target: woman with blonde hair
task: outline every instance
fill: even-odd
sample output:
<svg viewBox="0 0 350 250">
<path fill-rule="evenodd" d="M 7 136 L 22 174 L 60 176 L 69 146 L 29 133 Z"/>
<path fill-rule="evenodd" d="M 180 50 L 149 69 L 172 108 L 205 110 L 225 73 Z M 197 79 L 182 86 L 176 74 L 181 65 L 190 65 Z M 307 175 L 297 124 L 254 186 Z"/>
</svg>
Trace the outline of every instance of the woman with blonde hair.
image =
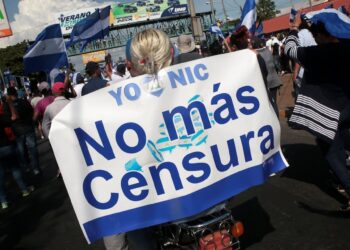
<svg viewBox="0 0 350 250">
<path fill-rule="evenodd" d="M 155 29 L 147 29 L 136 34 L 132 40 L 129 40 L 126 46 L 126 66 L 132 77 L 147 74 L 152 75 L 153 79 L 157 79 L 157 75 L 160 70 L 171 65 L 173 58 L 173 48 L 169 37 L 162 31 Z M 156 239 L 151 228 L 146 228 L 133 231 L 127 233 L 127 241 L 124 234 L 113 235 L 104 238 L 104 243 L 107 250 L 111 250 L 120 249 L 125 250 L 129 249 L 129 245 L 131 245 L 133 249 L 152 250 L 157 248 L 157 244 Z M 154 88 L 159 88 L 158 80 L 154 82 L 158 84 L 150 84 L 150 91 Z"/>
<path fill-rule="evenodd" d="M 155 75 L 162 69 L 171 65 L 172 63 L 174 51 L 171 42 L 169 38 L 163 31 L 155 29 L 147 29 L 136 34 L 134 38 L 127 44 L 126 49 L 126 57 L 128 70 L 129 70 L 132 77 L 144 74 L 150 74 Z"/>
</svg>

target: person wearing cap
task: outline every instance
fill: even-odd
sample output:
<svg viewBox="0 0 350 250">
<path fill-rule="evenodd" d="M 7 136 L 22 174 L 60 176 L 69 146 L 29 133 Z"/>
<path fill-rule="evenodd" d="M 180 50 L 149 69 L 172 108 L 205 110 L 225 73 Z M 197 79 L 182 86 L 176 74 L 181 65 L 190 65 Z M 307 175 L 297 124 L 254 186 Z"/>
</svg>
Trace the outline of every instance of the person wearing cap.
<svg viewBox="0 0 350 250">
<path fill-rule="evenodd" d="M 51 126 L 51 123 L 54 118 L 70 101 L 70 100 L 65 97 L 66 92 L 65 85 L 63 82 L 55 82 L 52 88 L 52 92 L 55 98 L 53 102 L 49 105 L 47 107 L 44 114 L 42 125 L 43 130 L 45 137 L 48 137 Z"/>
<path fill-rule="evenodd" d="M 87 83 L 87 84 L 84 85 L 82 89 L 82 96 L 86 95 L 95 91 L 102 88 L 106 87 L 108 81 L 103 79 L 101 74 L 101 70 L 98 64 L 98 63 L 90 61 L 91 62 L 88 62 L 85 69 L 90 78 Z"/>
<path fill-rule="evenodd" d="M 45 89 L 39 89 L 43 97 L 37 104 L 34 109 L 33 120 L 34 121 L 40 121 L 42 118 L 44 114 L 46 107 L 54 101 L 55 97 L 53 96 L 52 95 L 51 89 L 43 88 Z"/>
<path fill-rule="evenodd" d="M 177 40 L 177 48 L 180 52 L 180 54 L 176 57 L 175 57 L 173 61 L 173 65 L 190 61 L 198 59 L 201 59 L 202 57 L 200 54 L 195 51 L 196 47 L 194 39 L 192 35 L 180 35 Z"/>
<path fill-rule="evenodd" d="M 310 24 L 309 28 L 318 46 L 305 47 L 301 47 L 298 35 L 298 31 L 296 27 L 292 25 L 290 33 L 286 41 L 285 51 L 286 55 L 300 64 L 305 69 L 303 77 L 303 82 L 292 114 L 289 123 L 294 128 L 307 130 L 317 137 L 317 141 L 324 153 L 331 169 L 343 186 L 348 197 L 349 201 L 343 209 L 350 210 L 350 178 L 350 174 L 346 166 L 346 154 L 345 145 L 350 126 L 350 103 L 349 66 L 350 51 L 349 47 L 350 39 L 350 19 L 346 16 L 338 11 L 333 9 L 328 9 L 305 14 L 309 20 Z M 333 17 L 339 16 L 338 20 Z"/>
</svg>

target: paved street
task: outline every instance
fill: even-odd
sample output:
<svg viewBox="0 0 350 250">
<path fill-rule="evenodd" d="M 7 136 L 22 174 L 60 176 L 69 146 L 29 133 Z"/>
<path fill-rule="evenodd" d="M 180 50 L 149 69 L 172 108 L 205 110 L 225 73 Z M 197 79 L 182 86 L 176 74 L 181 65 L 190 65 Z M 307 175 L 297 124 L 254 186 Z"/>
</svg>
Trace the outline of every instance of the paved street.
<svg viewBox="0 0 350 250">
<path fill-rule="evenodd" d="M 312 136 L 302 131 L 291 130 L 286 123 L 285 118 L 281 118 L 283 151 L 291 167 L 271 178 L 263 185 L 249 189 L 236 197 L 233 202 L 234 206 L 233 213 L 236 218 L 245 224 L 245 234 L 241 240 L 244 249 L 308 249 L 337 250 L 350 249 L 350 229 L 350 214 L 336 211 L 346 200 L 327 186 L 328 175 L 327 166 Z M 80 229 L 62 180 L 55 179 L 57 165 L 50 149 L 48 141 L 41 141 L 39 146 L 41 165 L 45 173 L 40 180 L 36 179 L 31 180 L 38 188 L 28 197 L 24 198 L 20 197 L 16 186 L 10 183 L 8 184 L 11 189 L 10 198 L 12 203 L 8 210 L 0 212 L 0 250 L 21 249 L 35 250 L 39 249 L 56 250 L 105 249 L 101 241 L 88 246 Z M 281 98 L 280 103 L 283 110 L 288 107 L 291 99 Z M 288 84 L 282 89 L 281 96 L 290 91 L 290 82 L 286 80 Z"/>
</svg>

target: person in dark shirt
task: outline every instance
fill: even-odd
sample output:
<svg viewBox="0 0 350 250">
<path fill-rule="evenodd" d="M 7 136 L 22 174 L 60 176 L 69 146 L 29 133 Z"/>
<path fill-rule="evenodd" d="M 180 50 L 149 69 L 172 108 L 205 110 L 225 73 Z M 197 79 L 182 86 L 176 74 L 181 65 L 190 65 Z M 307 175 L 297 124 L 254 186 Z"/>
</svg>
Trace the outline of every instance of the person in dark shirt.
<svg viewBox="0 0 350 250">
<path fill-rule="evenodd" d="M 10 169 L 15 180 L 19 187 L 22 192 L 22 196 L 26 196 L 30 194 L 28 193 L 34 189 L 27 187 L 23 179 L 22 174 L 17 161 L 16 151 L 16 147 L 14 142 L 10 140 L 5 131 L 5 128 L 11 127 L 12 119 L 15 120 L 17 117 L 15 109 L 11 100 L 8 97 L 9 114 L 0 113 L 0 118 L 0 198 L 1 208 L 5 210 L 8 206 L 8 202 L 4 188 L 5 180 L 4 182 L 5 172 L 6 168 Z"/>
<path fill-rule="evenodd" d="M 202 58 L 202 56 L 194 50 L 196 49 L 194 40 L 192 36 L 193 35 L 180 35 L 177 40 L 177 48 L 179 49 L 180 53 L 180 54 L 173 59 L 173 65 L 180 64 L 178 63 L 183 63 L 194 60 Z"/>
<path fill-rule="evenodd" d="M 88 62 L 86 66 L 86 72 L 90 77 L 90 78 L 87 83 L 82 89 L 82 96 L 86 95 L 95 91 L 99 89 L 103 88 L 107 86 L 107 80 L 102 79 L 101 70 L 97 62 Z"/>
<path fill-rule="evenodd" d="M 318 45 L 309 47 L 300 47 L 297 28 L 293 27 L 286 41 L 285 54 L 301 65 L 305 70 L 302 84 L 293 113 L 289 121 L 290 125 L 299 129 L 304 129 L 310 132 L 316 136 L 319 144 L 323 150 L 331 169 L 343 186 L 349 198 L 349 203 L 343 208 L 350 211 L 350 175 L 346 165 L 346 153 L 345 146 L 350 126 L 350 103 L 349 66 L 348 62 L 350 57 L 349 40 L 350 26 L 348 25 L 348 31 L 340 32 L 343 29 L 339 29 L 338 33 L 331 28 L 332 17 L 314 23 L 310 20 L 311 24 L 309 28 Z M 346 23 L 350 23 L 350 19 L 344 15 L 338 14 L 342 15 Z M 337 12 L 335 9 L 330 11 Z"/>
<path fill-rule="evenodd" d="M 36 175 L 40 173 L 37 145 L 35 130 L 35 126 L 32 119 L 33 115 L 33 109 L 31 105 L 27 100 L 18 98 L 17 90 L 13 87 L 7 88 L 8 99 L 12 101 L 18 117 L 12 124 L 12 128 L 16 136 L 17 150 L 18 150 L 20 163 L 23 169 L 29 169 L 26 154 L 26 150 L 28 149 L 29 154 L 31 161 L 31 166 L 32 172 Z M 5 114 L 9 115 L 10 111 L 7 104 L 4 110 L 5 110 Z"/>
</svg>

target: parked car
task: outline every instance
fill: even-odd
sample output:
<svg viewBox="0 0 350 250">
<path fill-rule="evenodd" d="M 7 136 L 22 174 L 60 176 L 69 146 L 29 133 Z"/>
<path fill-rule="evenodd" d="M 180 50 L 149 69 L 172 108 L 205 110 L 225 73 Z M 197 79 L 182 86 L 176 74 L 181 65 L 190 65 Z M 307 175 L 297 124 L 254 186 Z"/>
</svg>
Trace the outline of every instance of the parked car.
<svg viewBox="0 0 350 250">
<path fill-rule="evenodd" d="M 146 11 L 149 12 L 156 12 L 160 11 L 160 6 L 158 5 L 150 4 L 146 6 Z"/>
<path fill-rule="evenodd" d="M 169 6 L 175 5 L 179 5 L 180 3 L 180 1 L 178 0 L 168 0 L 168 2 L 167 2 Z"/>
<path fill-rule="evenodd" d="M 137 1 L 136 5 L 142 7 L 140 6 L 145 6 L 146 4 L 146 2 L 142 1 Z"/>
<path fill-rule="evenodd" d="M 127 13 L 134 13 L 138 11 L 137 7 L 128 5 L 124 6 L 124 12 Z"/>
<path fill-rule="evenodd" d="M 164 0 L 154 0 L 154 4 L 160 4 L 164 3 Z"/>
</svg>

